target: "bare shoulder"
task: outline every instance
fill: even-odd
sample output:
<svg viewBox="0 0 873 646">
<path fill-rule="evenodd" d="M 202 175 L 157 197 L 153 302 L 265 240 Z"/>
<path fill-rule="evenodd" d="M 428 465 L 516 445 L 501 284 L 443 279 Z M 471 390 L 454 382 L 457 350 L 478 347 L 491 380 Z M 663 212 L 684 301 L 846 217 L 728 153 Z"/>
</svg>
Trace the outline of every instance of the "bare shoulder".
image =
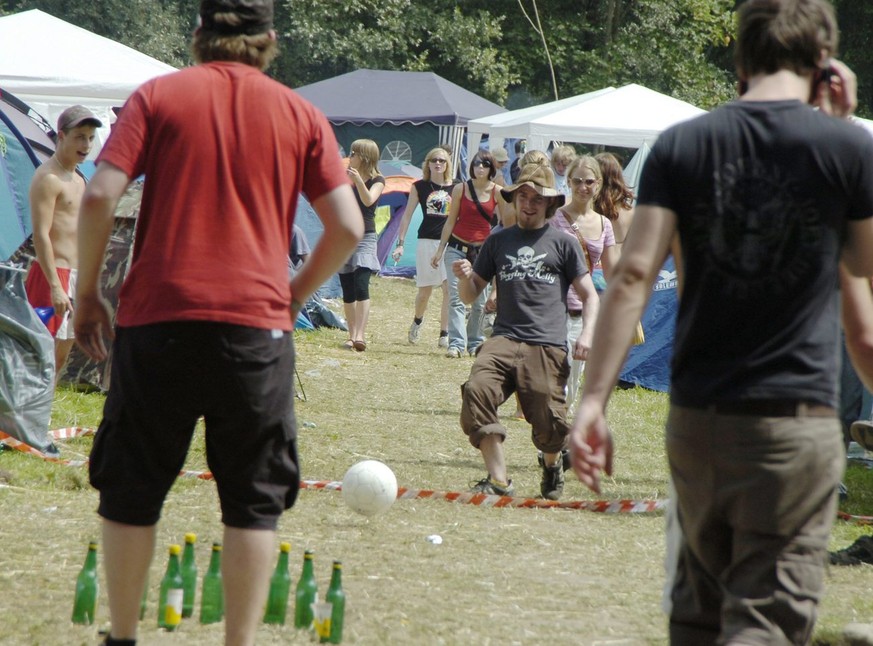
<svg viewBox="0 0 873 646">
<path fill-rule="evenodd" d="M 31 181 L 30 188 L 32 194 L 60 193 L 63 188 L 63 182 L 57 173 L 53 170 L 47 161 L 37 168 Z"/>
</svg>

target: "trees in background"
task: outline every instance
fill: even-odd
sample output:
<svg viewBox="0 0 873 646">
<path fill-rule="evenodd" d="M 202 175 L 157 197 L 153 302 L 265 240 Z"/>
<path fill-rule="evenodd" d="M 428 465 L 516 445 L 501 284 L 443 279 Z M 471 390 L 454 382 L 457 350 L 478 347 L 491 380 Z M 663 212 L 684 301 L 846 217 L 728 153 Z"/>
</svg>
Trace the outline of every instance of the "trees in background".
<svg viewBox="0 0 873 646">
<path fill-rule="evenodd" d="M 432 71 L 493 101 L 511 108 L 573 95 L 607 86 L 635 82 L 709 109 L 735 96 L 730 44 L 734 34 L 733 0 L 432 0 L 274 0 L 281 53 L 270 69 L 270 74 L 293 88 L 360 68 Z M 128 45 L 177 67 L 190 63 L 187 40 L 195 24 L 196 0 L 0 0 L 0 14 L 36 8 Z M 859 113 L 867 117 L 873 113 L 873 5 L 855 0 L 835 0 L 842 27 L 842 56 L 859 75 Z M 34 47 L 51 47 L 51 43 L 34 42 Z"/>
</svg>

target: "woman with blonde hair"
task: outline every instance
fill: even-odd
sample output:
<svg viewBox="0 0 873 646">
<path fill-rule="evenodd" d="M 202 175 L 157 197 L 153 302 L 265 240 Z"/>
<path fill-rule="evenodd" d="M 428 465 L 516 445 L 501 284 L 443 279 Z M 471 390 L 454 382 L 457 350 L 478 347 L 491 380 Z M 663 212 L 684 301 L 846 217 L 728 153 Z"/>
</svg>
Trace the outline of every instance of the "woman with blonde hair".
<svg viewBox="0 0 873 646">
<path fill-rule="evenodd" d="M 590 272 L 601 262 L 604 278 L 608 280 L 618 259 L 618 255 L 611 221 L 595 209 L 596 200 L 602 189 L 602 176 L 599 164 L 593 157 L 585 155 L 577 157 L 570 163 L 566 174 L 571 191 L 571 200 L 559 209 L 554 217 L 549 220 L 550 225 L 572 236 L 579 241 Z M 582 324 L 582 303 L 573 290 L 569 290 L 567 299 L 568 313 L 568 342 L 573 343 L 580 333 Z M 567 382 L 568 392 L 567 399 L 571 406 L 575 400 L 585 362 L 572 359 L 570 375 Z"/>
<path fill-rule="evenodd" d="M 562 145 L 557 147 L 552 151 L 551 158 L 551 163 L 555 178 L 556 188 L 565 195 L 568 199 L 572 197 L 572 189 L 567 180 L 568 175 L 567 172 L 570 165 L 577 156 L 575 149 L 568 145 Z"/>
<path fill-rule="evenodd" d="M 595 156 L 603 176 L 603 184 L 595 202 L 596 210 L 609 218 L 612 223 L 616 240 L 616 247 L 620 250 L 629 229 L 633 216 L 634 193 L 625 183 L 622 168 L 616 156 L 608 151 Z"/>
<path fill-rule="evenodd" d="M 381 269 L 376 252 L 377 240 L 375 221 L 375 212 L 378 201 L 385 187 L 385 179 L 378 170 L 379 146 L 371 139 L 358 139 L 351 143 L 347 172 L 352 182 L 355 195 L 364 220 L 364 235 L 353 254 L 339 272 L 339 276 L 342 289 L 344 313 L 348 324 L 349 338 L 344 345 L 360 352 L 366 350 L 365 331 L 369 315 L 370 303 L 369 284 L 372 273 Z"/>
<path fill-rule="evenodd" d="M 422 213 L 422 221 L 417 233 L 418 241 L 416 248 L 416 284 L 418 288 L 415 301 L 413 321 L 408 332 L 408 343 L 418 344 L 425 312 L 434 286 L 441 286 L 442 298 L 438 347 L 448 348 L 448 293 L 446 267 L 440 262 L 436 268 L 431 265 L 431 260 L 438 247 L 443 228 L 450 209 L 454 182 L 450 156 L 443 147 L 435 147 L 426 154 L 423 167 L 423 178 L 412 185 L 406 207 L 399 226 L 398 242 L 391 256 L 396 262 L 402 256 L 405 238 L 415 207 L 420 205 Z"/>
</svg>

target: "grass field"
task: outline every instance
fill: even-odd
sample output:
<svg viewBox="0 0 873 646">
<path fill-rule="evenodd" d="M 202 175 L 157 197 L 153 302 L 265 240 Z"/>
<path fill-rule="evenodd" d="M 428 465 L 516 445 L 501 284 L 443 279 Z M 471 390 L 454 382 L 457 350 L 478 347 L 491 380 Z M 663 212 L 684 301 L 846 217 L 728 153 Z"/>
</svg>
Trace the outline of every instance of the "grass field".
<svg viewBox="0 0 873 646">
<path fill-rule="evenodd" d="M 609 514 L 567 510 L 495 509 L 437 500 L 400 500 L 386 513 L 368 520 L 346 509 L 338 492 L 303 490 L 296 506 L 281 519 L 279 537 L 292 543 L 292 578 L 298 578 L 304 549 L 314 549 L 320 592 L 326 591 L 331 559 L 342 559 L 347 600 L 345 642 L 360 644 L 666 644 L 666 622 L 659 609 L 663 551 L 663 517 L 659 514 Z M 419 346 L 405 343 L 415 288 L 409 280 L 374 279 L 368 351 L 359 354 L 340 347 L 345 335 L 333 329 L 297 334 L 298 369 L 307 400 L 297 402 L 303 477 L 308 480 L 338 480 L 355 461 L 371 457 L 388 463 L 404 488 L 462 492 L 485 474 L 479 457 L 458 428 L 459 386 L 465 379 L 473 359 L 446 359 L 436 346 L 438 325 L 427 318 Z M 86 469 L 50 463 L 6 449 L 0 453 L 0 644 L 95 644 L 109 622 L 104 587 L 101 592 L 97 623 L 90 628 L 70 624 L 74 583 L 90 539 L 100 539 L 95 492 L 89 488 Z M 666 411 L 666 395 L 640 389 L 616 391 L 609 411 L 618 444 L 614 478 L 606 480 L 602 499 L 664 500 L 668 486 L 661 429 Z M 222 534 L 213 482 L 181 477 L 170 493 L 158 531 L 158 552 L 151 567 L 148 613 L 140 628 L 140 644 L 221 644 L 222 628 L 187 620 L 171 635 L 157 630 L 155 604 L 169 546 L 190 531 L 197 533 L 200 575 L 207 569 L 210 543 Z M 873 568 L 830 568 L 816 639 L 818 644 L 838 644 L 845 623 L 873 621 Z M 538 496 L 540 474 L 526 424 L 511 419 L 512 401 L 502 409 L 510 435 L 506 444 L 508 465 L 518 496 Z M 104 396 L 60 388 L 53 411 L 52 427 L 97 427 Z M 854 514 L 873 514 L 873 475 L 861 465 L 851 464 L 846 478 L 852 496 L 844 510 Z M 289 627 L 262 626 L 258 643 L 312 643 L 312 636 Z M 869 529 L 854 523 L 838 521 L 831 547 L 843 548 Z M 62 442 L 62 457 L 73 460 L 88 457 L 91 437 Z M 202 433 L 198 431 L 186 469 L 205 470 Z M 572 476 L 567 482 L 564 500 L 595 500 Z M 439 533 L 444 543 L 434 546 L 425 537 Z"/>
</svg>

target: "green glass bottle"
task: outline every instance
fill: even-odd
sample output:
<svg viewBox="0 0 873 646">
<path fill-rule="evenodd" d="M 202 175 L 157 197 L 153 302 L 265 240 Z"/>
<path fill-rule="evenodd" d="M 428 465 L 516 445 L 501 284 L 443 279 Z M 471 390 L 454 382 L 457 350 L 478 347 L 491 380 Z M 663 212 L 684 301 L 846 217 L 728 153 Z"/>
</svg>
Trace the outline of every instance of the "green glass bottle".
<svg viewBox="0 0 873 646">
<path fill-rule="evenodd" d="M 96 568 L 97 562 L 97 542 L 89 542 L 88 550 L 84 564 L 77 577 L 72 615 L 72 622 L 78 624 L 91 625 L 94 621 L 96 610 L 99 587 Z"/>
<path fill-rule="evenodd" d="M 276 568 L 271 578 L 268 599 L 264 617 L 264 623 L 284 625 L 286 618 L 288 600 L 291 581 L 289 573 L 289 562 L 290 542 L 281 542 L 279 556 Z"/>
<path fill-rule="evenodd" d="M 302 572 L 296 588 L 295 611 L 295 628 L 310 629 L 313 624 L 313 611 L 311 605 L 317 601 L 317 584 L 314 576 L 313 563 L 313 552 L 307 549 L 304 554 L 304 560 Z"/>
<path fill-rule="evenodd" d="M 196 541 L 196 534 L 192 533 L 186 533 L 184 537 L 185 544 L 182 557 L 181 570 L 183 582 L 183 598 L 182 617 L 187 618 L 192 616 L 195 601 L 197 578 L 198 573 L 195 558 L 194 545 Z"/>
<path fill-rule="evenodd" d="M 208 569 L 203 578 L 201 601 L 200 624 L 208 624 L 220 622 L 224 614 L 224 604 L 220 561 L 222 546 L 218 543 L 213 543 L 211 557 Z"/>
<path fill-rule="evenodd" d="M 184 593 L 183 582 L 179 560 L 181 549 L 180 545 L 171 545 L 169 549 L 169 560 L 166 572 L 161 582 L 158 609 L 158 626 L 172 632 L 180 624 Z"/>
<path fill-rule="evenodd" d="M 335 644 L 341 643 L 342 639 L 344 617 L 345 599 L 345 595 L 342 586 L 342 562 L 334 560 L 332 574 L 328 590 L 326 594 L 325 601 L 332 604 L 331 611 L 330 633 L 328 638 L 321 637 L 320 641 Z"/>
</svg>

